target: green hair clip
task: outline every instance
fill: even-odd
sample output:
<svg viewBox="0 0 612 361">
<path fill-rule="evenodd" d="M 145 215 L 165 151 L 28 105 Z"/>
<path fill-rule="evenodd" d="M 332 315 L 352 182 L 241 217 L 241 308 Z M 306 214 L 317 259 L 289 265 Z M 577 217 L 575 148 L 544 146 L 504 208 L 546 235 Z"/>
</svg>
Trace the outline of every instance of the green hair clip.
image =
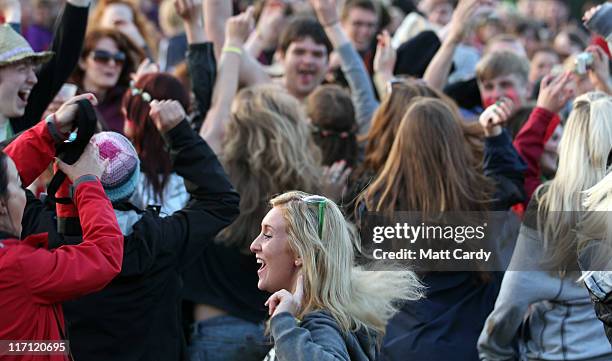
<svg viewBox="0 0 612 361">
<path fill-rule="evenodd" d="M 310 204 L 318 204 L 318 236 L 322 241 L 322 237 L 324 222 L 325 210 L 327 202 L 327 198 L 317 195 L 314 195 L 303 198 L 303 202 Z"/>
</svg>

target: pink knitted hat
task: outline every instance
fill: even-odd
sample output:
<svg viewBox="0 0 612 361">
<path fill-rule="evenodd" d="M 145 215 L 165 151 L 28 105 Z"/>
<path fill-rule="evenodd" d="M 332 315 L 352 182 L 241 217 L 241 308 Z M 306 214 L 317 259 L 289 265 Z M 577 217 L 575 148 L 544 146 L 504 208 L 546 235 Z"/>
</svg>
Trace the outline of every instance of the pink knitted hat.
<svg viewBox="0 0 612 361">
<path fill-rule="evenodd" d="M 92 142 L 98 146 L 101 159 L 110 161 L 107 167 L 101 178 L 101 182 L 110 200 L 114 202 L 121 200 L 128 199 L 136 189 L 140 172 L 140 164 L 137 152 L 129 140 L 119 133 L 113 132 L 102 132 L 92 136 Z"/>
</svg>

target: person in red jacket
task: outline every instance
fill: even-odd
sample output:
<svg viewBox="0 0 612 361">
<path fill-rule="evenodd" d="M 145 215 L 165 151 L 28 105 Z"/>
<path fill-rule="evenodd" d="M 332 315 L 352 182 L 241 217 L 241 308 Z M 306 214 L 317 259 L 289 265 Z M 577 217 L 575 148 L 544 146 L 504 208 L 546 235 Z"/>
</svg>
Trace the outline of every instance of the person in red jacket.
<svg viewBox="0 0 612 361">
<path fill-rule="evenodd" d="M 69 100 L 55 114 L 24 133 L 16 139 L 0 153 L 0 340 L 45 341 L 65 340 L 63 312 L 60 303 L 101 289 L 120 272 L 123 252 L 123 238 L 112 207 L 99 180 L 105 166 L 98 159 L 97 150 L 92 144 L 88 145 L 80 159 L 74 165 L 68 165 L 58 160 L 58 166 L 72 182 L 73 200 L 77 208 L 83 232 L 83 242 L 78 245 L 63 246 L 51 251 L 47 250 L 48 234 L 37 234 L 21 239 L 23 214 L 38 201 L 24 190 L 23 186 L 31 183 L 52 161 L 55 151 L 55 143 L 65 140 L 64 134 L 69 133 L 78 107 L 76 102 L 82 99 L 89 99 L 94 105 L 97 101 L 93 95 L 85 94 Z M 5 345 L 8 350 L 3 350 L 0 343 L 0 360 L 42 360 L 55 361 L 68 359 L 67 354 L 36 354 L 18 355 Z"/>
</svg>

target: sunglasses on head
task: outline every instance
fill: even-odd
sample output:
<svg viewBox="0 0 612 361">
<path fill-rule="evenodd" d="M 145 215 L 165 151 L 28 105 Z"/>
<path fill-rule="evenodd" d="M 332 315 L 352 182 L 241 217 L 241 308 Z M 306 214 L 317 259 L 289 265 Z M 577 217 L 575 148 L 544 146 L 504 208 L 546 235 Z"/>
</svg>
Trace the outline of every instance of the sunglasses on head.
<svg viewBox="0 0 612 361">
<path fill-rule="evenodd" d="M 123 65 L 126 60 L 126 55 L 124 52 L 120 51 L 114 54 L 108 51 L 104 50 L 94 50 L 92 52 L 93 60 L 99 63 L 108 64 L 112 59 L 118 65 Z"/>
<path fill-rule="evenodd" d="M 322 241 L 322 235 L 323 231 L 324 221 L 325 210 L 327 202 L 327 198 L 320 196 L 316 195 L 313 195 L 302 198 L 301 200 L 306 203 L 312 205 L 318 205 L 318 236 Z"/>
</svg>

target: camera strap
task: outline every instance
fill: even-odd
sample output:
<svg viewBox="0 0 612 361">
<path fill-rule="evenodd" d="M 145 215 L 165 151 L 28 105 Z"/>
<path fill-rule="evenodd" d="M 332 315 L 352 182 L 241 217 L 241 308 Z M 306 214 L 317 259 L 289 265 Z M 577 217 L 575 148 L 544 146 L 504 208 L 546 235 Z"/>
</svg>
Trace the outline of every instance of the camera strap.
<svg viewBox="0 0 612 361">
<path fill-rule="evenodd" d="M 88 100 L 82 99 L 77 102 L 78 107 L 77 116 L 74 123 L 76 129 L 76 137 L 74 140 L 61 143 L 56 146 L 56 156 L 65 163 L 71 165 L 77 161 L 83 153 L 86 147 L 96 130 L 97 118 L 95 111 L 92 105 Z M 72 198 L 56 198 L 56 193 L 66 178 L 66 174 L 58 169 L 54 175 L 47 189 L 47 196 L 50 201 L 61 204 L 72 204 Z"/>
</svg>

